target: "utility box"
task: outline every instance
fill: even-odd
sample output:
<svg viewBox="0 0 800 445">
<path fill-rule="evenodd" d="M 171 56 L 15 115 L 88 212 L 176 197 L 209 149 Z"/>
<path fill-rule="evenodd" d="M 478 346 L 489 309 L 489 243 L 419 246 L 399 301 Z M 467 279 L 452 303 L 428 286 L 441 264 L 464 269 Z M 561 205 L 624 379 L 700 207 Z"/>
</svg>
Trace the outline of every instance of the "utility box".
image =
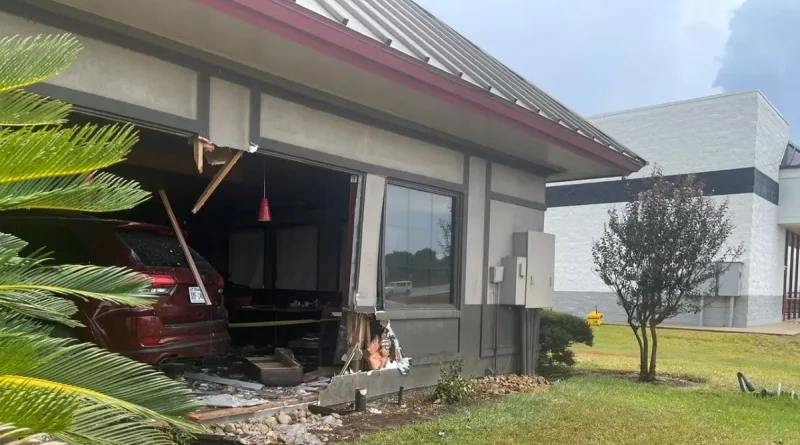
<svg viewBox="0 0 800 445">
<path fill-rule="evenodd" d="M 503 258 L 501 261 L 504 273 L 503 280 L 500 289 L 499 304 L 506 305 L 522 306 L 525 305 L 526 295 L 525 296 L 526 289 L 527 263 L 527 259 L 523 257 L 512 256 Z"/>
<path fill-rule="evenodd" d="M 525 279 L 525 308 L 549 308 L 553 306 L 554 273 L 555 255 L 555 235 L 533 231 L 513 233 L 512 252 L 515 257 L 525 257 L 527 261 L 527 271 Z"/>
<path fill-rule="evenodd" d="M 733 297 L 741 295 L 741 280 L 743 265 L 741 262 L 722 262 L 720 264 L 721 268 L 729 267 L 728 269 L 720 274 L 718 278 L 718 296 L 729 296 Z"/>
</svg>

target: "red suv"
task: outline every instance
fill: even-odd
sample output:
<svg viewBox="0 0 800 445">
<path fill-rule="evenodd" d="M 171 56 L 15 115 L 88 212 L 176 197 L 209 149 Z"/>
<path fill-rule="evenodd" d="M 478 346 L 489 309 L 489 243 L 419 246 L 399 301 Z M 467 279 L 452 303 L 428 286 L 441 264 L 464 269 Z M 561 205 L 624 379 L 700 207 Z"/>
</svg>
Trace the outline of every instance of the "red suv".
<svg viewBox="0 0 800 445">
<path fill-rule="evenodd" d="M 84 326 L 73 331 L 70 335 L 149 364 L 156 364 L 166 359 L 192 358 L 220 354 L 227 350 L 230 340 L 227 330 L 227 312 L 223 303 L 223 279 L 201 256 L 191 250 L 212 303 L 207 306 L 187 264 L 173 229 L 156 225 L 116 220 L 107 220 L 84 216 L 43 215 L 32 213 L 21 215 L 0 215 L 0 232 L 13 234 L 29 243 L 28 251 L 43 248 L 52 254 L 56 264 L 91 264 L 101 266 L 124 266 L 152 277 L 153 282 L 149 292 L 157 297 L 152 307 L 126 307 L 105 302 L 76 300 L 79 311 L 75 316 Z"/>
</svg>

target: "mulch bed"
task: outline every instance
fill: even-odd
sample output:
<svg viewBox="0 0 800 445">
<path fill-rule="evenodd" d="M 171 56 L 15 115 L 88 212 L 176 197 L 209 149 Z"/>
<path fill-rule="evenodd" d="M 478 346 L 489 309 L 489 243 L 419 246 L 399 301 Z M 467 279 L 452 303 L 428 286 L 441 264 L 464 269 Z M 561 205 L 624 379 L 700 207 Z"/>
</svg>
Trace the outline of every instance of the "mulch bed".
<svg viewBox="0 0 800 445">
<path fill-rule="evenodd" d="M 445 405 L 431 400 L 432 389 L 417 391 L 405 394 L 403 405 L 398 405 L 396 396 L 379 399 L 369 403 L 367 412 L 350 414 L 342 417 L 343 425 L 330 431 L 316 433 L 324 441 L 334 443 L 356 442 L 370 435 L 431 420 L 439 416 L 479 407 L 498 400 L 507 395 L 536 392 L 545 389 L 549 383 L 545 378 L 507 375 L 503 376 L 482 378 L 476 381 L 476 393 L 468 403 L 460 405 Z"/>
</svg>

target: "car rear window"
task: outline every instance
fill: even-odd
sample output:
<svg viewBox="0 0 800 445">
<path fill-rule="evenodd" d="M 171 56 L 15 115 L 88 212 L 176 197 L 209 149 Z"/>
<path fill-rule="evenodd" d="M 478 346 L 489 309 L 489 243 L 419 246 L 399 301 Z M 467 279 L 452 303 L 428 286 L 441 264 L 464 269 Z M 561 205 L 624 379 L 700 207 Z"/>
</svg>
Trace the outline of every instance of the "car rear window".
<svg viewBox="0 0 800 445">
<path fill-rule="evenodd" d="M 177 238 L 173 235 L 166 235 L 147 231 L 137 230 L 119 230 L 118 233 L 123 240 L 131 249 L 142 263 L 146 266 L 153 267 L 165 267 L 188 268 L 184 255 Z M 190 248 L 194 261 L 199 269 L 213 270 L 212 266 L 194 250 Z"/>
</svg>

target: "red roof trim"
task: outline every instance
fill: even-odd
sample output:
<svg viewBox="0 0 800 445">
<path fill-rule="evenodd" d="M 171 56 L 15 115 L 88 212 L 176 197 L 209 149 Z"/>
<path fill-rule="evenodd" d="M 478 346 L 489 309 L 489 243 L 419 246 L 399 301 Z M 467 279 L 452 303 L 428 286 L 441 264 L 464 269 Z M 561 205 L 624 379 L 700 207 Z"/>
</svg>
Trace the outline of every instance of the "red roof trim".
<svg viewBox="0 0 800 445">
<path fill-rule="evenodd" d="M 630 172 L 637 171 L 642 167 L 628 157 L 583 136 L 544 117 L 506 102 L 461 79 L 450 78 L 436 72 L 424 63 L 327 19 L 287 0 L 193 0 L 198 3 L 345 62 L 410 88 L 435 97 L 459 107 L 511 125 L 537 137 L 604 164 Z"/>
</svg>

